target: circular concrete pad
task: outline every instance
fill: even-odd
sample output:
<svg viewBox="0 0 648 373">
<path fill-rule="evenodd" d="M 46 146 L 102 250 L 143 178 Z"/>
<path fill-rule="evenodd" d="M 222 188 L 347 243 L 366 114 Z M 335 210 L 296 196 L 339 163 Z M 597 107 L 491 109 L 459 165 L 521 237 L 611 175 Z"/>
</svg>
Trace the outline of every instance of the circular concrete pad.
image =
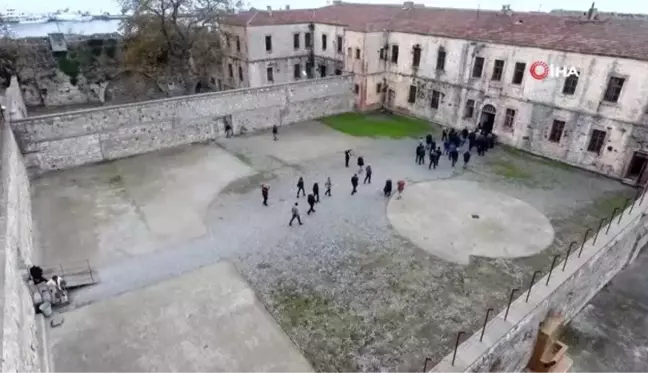
<svg viewBox="0 0 648 373">
<path fill-rule="evenodd" d="M 548 219 L 540 212 L 526 203 L 513 197 L 486 189 L 476 183 L 464 181 L 433 181 L 410 185 L 405 189 L 402 199 L 393 198 L 388 205 L 388 217 L 392 225 L 400 234 L 428 252 L 445 260 L 461 264 L 468 264 L 471 255 L 493 258 L 510 258 L 530 256 L 543 250 L 553 242 L 554 230 Z"/>
</svg>

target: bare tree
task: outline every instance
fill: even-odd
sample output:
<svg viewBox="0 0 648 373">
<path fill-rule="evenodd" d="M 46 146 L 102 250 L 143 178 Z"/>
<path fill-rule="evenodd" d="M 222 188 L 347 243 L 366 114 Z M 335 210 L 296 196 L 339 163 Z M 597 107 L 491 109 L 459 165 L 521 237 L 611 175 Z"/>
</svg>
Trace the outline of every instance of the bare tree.
<svg viewBox="0 0 648 373">
<path fill-rule="evenodd" d="M 134 70 L 158 76 L 176 75 L 180 78 L 187 93 L 193 93 L 199 79 L 203 78 L 210 66 L 220 65 L 220 47 L 218 29 L 221 17 L 240 8 L 241 4 L 239 0 L 120 0 L 122 11 L 127 17 L 122 24 L 125 40 L 125 64 Z"/>
</svg>

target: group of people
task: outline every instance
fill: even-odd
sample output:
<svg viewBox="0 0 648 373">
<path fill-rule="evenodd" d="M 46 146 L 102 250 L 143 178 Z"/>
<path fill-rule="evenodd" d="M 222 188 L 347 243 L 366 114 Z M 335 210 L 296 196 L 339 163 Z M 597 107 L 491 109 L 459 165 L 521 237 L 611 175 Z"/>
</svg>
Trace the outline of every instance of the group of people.
<svg viewBox="0 0 648 373">
<path fill-rule="evenodd" d="M 306 195 L 305 188 L 305 183 L 303 177 L 299 177 L 297 184 L 297 194 L 296 198 L 305 197 L 309 206 L 306 214 L 309 215 L 316 212 L 315 205 L 320 202 L 319 185 L 316 181 L 312 187 L 312 193 Z M 358 169 L 351 178 L 351 187 L 352 185 L 351 195 L 356 195 L 359 182 L 359 175 L 365 174 L 363 184 L 371 184 L 371 180 L 373 171 L 370 165 L 365 165 L 364 156 L 357 156 L 357 163 Z M 301 218 L 299 207 L 299 203 L 295 202 L 291 209 L 291 218 L 288 225 L 291 226 L 295 220 L 301 225 L 303 225 Z M 390 197 L 392 193 L 392 182 L 389 178 L 384 185 L 383 192 L 386 197 Z M 327 177 L 325 184 L 325 196 L 333 196 L 331 191 L 332 185 L 331 178 Z M 263 205 L 267 206 L 267 202 L 269 186 L 265 184 L 262 184 Z M 350 160 L 353 154 L 351 148 L 344 151 L 345 157 L 345 167 L 349 168 Z M 401 180 L 397 182 L 398 194 L 400 199 L 405 186 L 405 181 Z"/>
<path fill-rule="evenodd" d="M 470 131 L 466 128 L 459 132 L 452 129 L 449 131 L 443 129 L 441 140 L 443 144 L 443 153 L 441 147 L 437 145 L 431 134 L 426 135 L 425 140 L 425 144 L 422 137 L 416 148 L 416 155 L 415 162 L 419 165 L 424 165 L 426 152 L 429 158 L 429 164 L 428 169 L 436 169 L 442 155 L 447 155 L 453 169 L 459 159 L 459 151 L 467 142 L 468 146 L 463 155 L 463 167 L 466 168 L 470 162 L 472 149 L 476 147 L 478 156 L 483 156 L 488 149 L 494 147 L 495 141 L 495 136 L 491 133 L 487 133 L 479 127 L 476 130 Z"/>
<path fill-rule="evenodd" d="M 441 141 L 443 145 L 443 152 L 441 146 L 437 146 L 436 142 L 431 134 L 426 135 L 425 142 L 422 137 L 416 148 L 416 163 L 424 166 L 426 151 L 429 158 L 429 164 L 428 169 L 436 169 L 442 155 L 447 155 L 453 169 L 459 158 L 459 151 L 467 142 L 468 146 L 463 154 L 464 168 L 468 166 L 471 156 L 472 149 L 476 148 L 478 156 L 483 156 L 488 149 L 494 147 L 495 137 L 492 133 L 485 131 L 480 127 L 471 132 L 466 128 L 458 132 L 454 129 L 442 130 Z M 320 201 L 319 184 L 314 182 L 311 191 L 307 196 L 305 189 L 305 182 L 302 176 L 298 178 L 296 198 L 305 197 L 309 207 L 307 215 L 316 212 L 315 207 Z M 357 163 L 358 168 L 351 178 L 351 195 L 356 195 L 359 182 L 359 175 L 365 174 L 363 184 L 371 184 L 373 170 L 370 164 L 365 166 L 364 156 L 357 156 Z M 289 223 L 290 227 L 296 219 L 303 226 L 299 208 L 299 203 L 295 202 L 291 209 L 291 218 Z M 387 179 L 383 188 L 383 193 L 386 198 L 392 197 L 393 180 Z M 269 185 L 262 183 L 261 188 L 264 206 L 268 206 Z M 332 185 L 331 178 L 327 177 L 324 184 L 325 190 L 324 196 L 332 197 Z M 350 167 L 350 162 L 353 152 L 350 148 L 344 151 L 346 169 Z M 397 185 L 398 198 L 401 199 L 405 186 L 405 180 L 398 180 Z M 277 142 L 277 126 L 272 126 L 273 139 Z"/>
</svg>

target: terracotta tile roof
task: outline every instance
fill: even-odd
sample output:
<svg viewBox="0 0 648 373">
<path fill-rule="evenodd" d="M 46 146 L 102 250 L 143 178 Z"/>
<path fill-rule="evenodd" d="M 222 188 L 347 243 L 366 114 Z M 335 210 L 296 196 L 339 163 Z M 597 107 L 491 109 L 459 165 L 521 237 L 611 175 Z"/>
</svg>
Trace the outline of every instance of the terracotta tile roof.
<svg viewBox="0 0 648 373">
<path fill-rule="evenodd" d="M 253 26 L 289 24 L 310 22 L 346 25 L 349 30 L 369 32 L 386 30 L 391 31 L 433 35 L 454 38 L 542 48 L 588 54 L 615 56 L 648 61 L 648 22 L 641 20 L 611 18 L 592 21 L 576 17 L 570 17 L 538 12 L 514 12 L 510 16 L 497 11 L 485 11 L 439 8 L 419 8 L 405 9 L 400 5 L 388 5 L 343 3 L 316 9 L 273 11 L 271 15 L 266 11 L 252 11 L 242 12 L 226 20 L 224 23 Z"/>
</svg>

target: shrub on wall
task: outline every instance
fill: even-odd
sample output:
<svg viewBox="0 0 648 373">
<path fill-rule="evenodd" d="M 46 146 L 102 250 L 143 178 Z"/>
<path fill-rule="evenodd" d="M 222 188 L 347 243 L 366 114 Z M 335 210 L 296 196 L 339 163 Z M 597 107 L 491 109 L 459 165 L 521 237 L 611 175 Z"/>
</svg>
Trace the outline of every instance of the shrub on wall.
<svg viewBox="0 0 648 373">
<path fill-rule="evenodd" d="M 80 72 L 80 65 L 78 61 L 70 56 L 63 54 L 58 56 L 58 65 L 60 70 L 68 76 L 70 77 L 71 84 L 76 85 L 78 76 Z"/>
</svg>

